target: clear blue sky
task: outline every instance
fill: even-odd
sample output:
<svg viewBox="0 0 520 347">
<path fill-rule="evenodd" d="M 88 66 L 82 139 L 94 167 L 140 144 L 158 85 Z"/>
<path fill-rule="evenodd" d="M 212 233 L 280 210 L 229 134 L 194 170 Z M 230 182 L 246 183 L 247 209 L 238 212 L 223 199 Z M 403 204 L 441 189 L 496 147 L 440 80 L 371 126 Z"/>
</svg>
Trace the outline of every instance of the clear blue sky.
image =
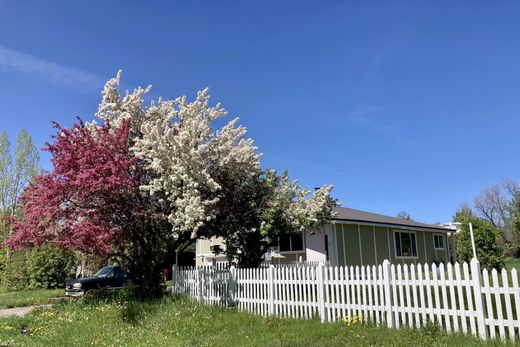
<svg viewBox="0 0 520 347">
<path fill-rule="evenodd" d="M 153 95 L 170 98 L 182 95 L 194 96 L 197 90 L 209 86 L 215 101 L 221 101 L 232 117 L 238 115 L 264 154 L 263 166 L 287 170 L 304 185 L 313 187 L 327 183 L 335 184 L 334 194 L 345 206 L 391 215 L 405 210 L 416 220 L 427 222 L 449 221 L 458 205 L 502 177 L 520 178 L 519 144 L 520 108 L 520 2 L 506 1 L 409 1 L 256 1 L 143 2 L 117 1 L 52 2 L 42 1 L 25 2 L 0 0 L 0 130 L 7 130 L 12 139 L 20 128 L 25 127 L 40 147 L 50 138 L 52 119 L 68 126 L 76 114 L 90 120 L 97 107 L 103 82 L 122 68 L 124 88 L 153 84 Z M 49 168 L 48 156 L 42 155 L 42 166 Z"/>
</svg>

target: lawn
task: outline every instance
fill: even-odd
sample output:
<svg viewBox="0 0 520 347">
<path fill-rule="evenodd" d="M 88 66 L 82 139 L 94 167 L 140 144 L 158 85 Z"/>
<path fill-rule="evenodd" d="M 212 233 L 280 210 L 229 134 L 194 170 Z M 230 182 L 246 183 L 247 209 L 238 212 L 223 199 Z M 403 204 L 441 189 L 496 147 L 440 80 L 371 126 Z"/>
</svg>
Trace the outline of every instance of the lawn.
<svg viewBox="0 0 520 347">
<path fill-rule="evenodd" d="M 0 292 L 0 308 L 8 308 L 25 306 L 34 305 L 45 304 L 49 303 L 49 298 L 53 297 L 64 296 L 64 289 L 47 290 L 49 289 L 36 289 L 34 290 L 27 290 L 12 292 Z"/>
<path fill-rule="evenodd" d="M 292 346 L 411 346 L 468 346 L 485 344 L 469 336 L 444 334 L 435 325 L 421 330 L 402 329 L 395 330 L 359 323 L 348 326 L 346 323 L 322 324 L 317 320 L 304 320 L 265 318 L 239 312 L 234 309 L 227 309 L 197 304 L 187 298 L 165 298 L 154 302 L 142 303 L 118 301 L 90 303 L 79 300 L 60 304 L 51 310 L 39 309 L 26 317 L 0 319 L 0 345 L 5 346 L 92 346 Z M 493 341 L 490 345 L 504 346 L 497 341 Z"/>
</svg>

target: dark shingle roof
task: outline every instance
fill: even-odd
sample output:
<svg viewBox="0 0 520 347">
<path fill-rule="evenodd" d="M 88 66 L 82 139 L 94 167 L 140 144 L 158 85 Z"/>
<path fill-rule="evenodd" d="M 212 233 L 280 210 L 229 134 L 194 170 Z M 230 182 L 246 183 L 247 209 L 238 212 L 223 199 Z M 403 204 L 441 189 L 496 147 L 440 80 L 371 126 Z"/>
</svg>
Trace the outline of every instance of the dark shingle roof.
<svg viewBox="0 0 520 347">
<path fill-rule="evenodd" d="M 341 207 L 337 207 L 333 209 L 335 216 L 331 219 L 338 220 L 358 222 L 371 224 L 392 225 L 403 227 L 427 229 L 433 229 L 447 232 L 453 230 L 437 225 L 429 224 L 393 217 L 378 214 L 354 209 Z"/>
</svg>

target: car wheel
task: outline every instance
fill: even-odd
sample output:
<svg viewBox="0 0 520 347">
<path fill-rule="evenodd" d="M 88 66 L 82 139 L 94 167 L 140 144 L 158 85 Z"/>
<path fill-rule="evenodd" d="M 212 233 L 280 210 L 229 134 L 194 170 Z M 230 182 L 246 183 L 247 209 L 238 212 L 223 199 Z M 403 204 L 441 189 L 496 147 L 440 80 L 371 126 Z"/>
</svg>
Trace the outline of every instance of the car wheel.
<svg viewBox="0 0 520 347">
<path fill-rule="evenodd" d="M 85 297 L 86 298 L 90 298 L 88 299 L 95 297 L 97 294 L 99 290 L 97 289 L 90 289 L 86 291 L 84 295 Z"/>
</svg>

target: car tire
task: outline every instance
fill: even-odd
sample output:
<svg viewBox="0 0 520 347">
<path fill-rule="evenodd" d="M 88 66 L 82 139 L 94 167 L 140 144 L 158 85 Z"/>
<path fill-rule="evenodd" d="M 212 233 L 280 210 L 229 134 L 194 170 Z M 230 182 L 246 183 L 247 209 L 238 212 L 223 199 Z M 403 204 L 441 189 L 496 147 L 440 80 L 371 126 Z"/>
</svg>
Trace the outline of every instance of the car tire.
<svg viewBox="0 0 520 347">
<path fill-rule="evenodd" d="M 93 297 L 98 293 L 99 289 L 90 289 L 86 291 L 84 295 L 85 298 L 89 298 L 89 299 Z"/>
</svg>

